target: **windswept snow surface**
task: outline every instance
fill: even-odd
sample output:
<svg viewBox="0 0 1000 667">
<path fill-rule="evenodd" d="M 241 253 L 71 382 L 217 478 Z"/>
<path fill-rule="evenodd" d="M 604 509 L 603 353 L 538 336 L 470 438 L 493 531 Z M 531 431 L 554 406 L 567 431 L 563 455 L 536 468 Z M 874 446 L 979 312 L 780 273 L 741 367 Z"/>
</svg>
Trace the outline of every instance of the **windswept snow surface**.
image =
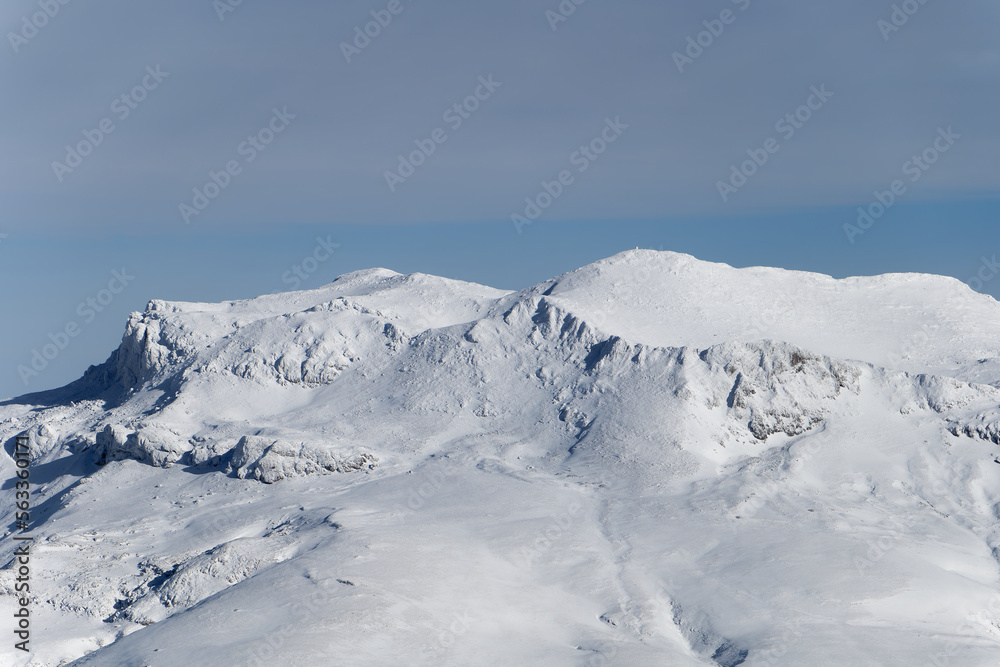
<svg viewBox="0 0 1000 667">
<path fill-rule="evenodd" d="M 846 279 L 766 268 L 736 269 L 669 252 L 627 252 L 516 293 L 434 277 L 373 270 L 349 274 L 320 289 L 219 304 L 153 303 L 129 319 L 120 349 L 69 387 L 0 403 L 2 502 L 7 531 L 0 548 L 0 613 L 13 628 L 14 437 L 28 435 L 33 456 L 32 655 L 15 652 L 8 628 L 0 656 L 3 665 L 389 665 L 1000 665 L 1000 304 L 949 278 L 912 274 Z"/>
</svg>

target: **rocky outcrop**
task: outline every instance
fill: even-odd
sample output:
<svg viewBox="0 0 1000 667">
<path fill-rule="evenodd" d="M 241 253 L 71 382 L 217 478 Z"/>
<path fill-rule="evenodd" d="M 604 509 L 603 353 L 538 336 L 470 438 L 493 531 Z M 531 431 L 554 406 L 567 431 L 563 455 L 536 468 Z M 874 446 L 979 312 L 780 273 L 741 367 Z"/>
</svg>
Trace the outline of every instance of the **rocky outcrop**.
<svg viewBox="0 0 1000 667">
<path fill-rule="evenodd" d="M 166 467 L 178 462 L 190 450 L 190 445 L 180 439 L 177 435 L 163 429 L 145 428 L 140 431 L 131 431 L 123 426 L 110 424 L 97 434 L 96 443 L 92 449 L 93 461 L 101 466 L 112 461 L 131 459 L 158 467 Z"/>
<path fill-rule="evenodd" d="M 379 460 L 371 453 L 344 453 L 329 445 L 291 441 L 258 436 L 243 436 L 233 451 L 230 467 L 238 477 L 255 479 L 268 484 L 292 477 L 321 473 L 342 473 L 373 470 Z"/>
</svg>

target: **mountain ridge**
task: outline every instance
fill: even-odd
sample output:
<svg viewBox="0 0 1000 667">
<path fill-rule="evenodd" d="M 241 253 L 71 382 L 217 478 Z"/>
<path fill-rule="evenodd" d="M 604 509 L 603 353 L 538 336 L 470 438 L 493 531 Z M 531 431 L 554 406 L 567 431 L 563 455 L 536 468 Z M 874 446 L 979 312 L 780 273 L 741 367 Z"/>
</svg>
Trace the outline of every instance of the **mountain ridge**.
<svg viewBox="0 0 1000 667">
<path fill-rule="evenodd" d="M 60 566 L 38 601 L 68 639 L 46 664 L 79 657 L 78 665 L 147 661 L 157 645 L 189 659 L 234 663 L 206 643 L 180 648 L 191 619 L 222 617 L 250 625 L 231 630 L 241 643 L 285 627 L 287 619 L 258 601 L 280 580 L 290 599 L 319 590 L 328 604 L 316 617 L 343 631 L 318 637 L 298 628 L 290 659 L 308 663 L 329 646 L 335 656 L 362 649 L 373 664 L 422 645 L 426 664 L 466 664 L 488 649 L 510 657 L 499 638 L 513 633 L 554 664 L 581 664 L 581 653 L 628 664 L 755 665 L 778 652 L 799 664 L 824 664 L 836 645 L 848 663 L 905 654 L 911 663 L 943 647 L 948 630 L 1000 594 L 1000 474 L 996 465 L 1000 428 L 1000 356 L 987 334 L 999 307 L 946 281 L 907 276 L 851 282 L 787 272 L 722 268 L 687 256 L 631 251 L 514 293 L 425 275 L 406 276 L 383 270 L 356 272 L 318 289 L 213 305 L 157 302 L 129 318 L 122 344 L 102 366 L 40 404 L 28 397 L 0 404 L 0 442 L 27 434 L 34 469 L 48 471 L 35 528 Z M 430 628 L 457 607 L 480 619 L 461 646 L 426 645 L 396 613 Z M 976 628 L 961 643 L 962 664 L 986 664 L 1000 656 L 1000 637 Z M 121 492 L 133 509 L 99 519 L 109 543 L 88 541 L 86 512 Z M 809 633 L 777 639 L 777 629 L 798 619 L 802 607 L 810 609 Z M 896 632 L 888 643 L 865 631 L 877 619 L 892 619 Z M 932 609 L 935 586 L 964 593 Z M 757 318 L 778 300 L 795 318 Z M 383 642 L 350 643 L 372 631 L 366 617 L 382 629 Z M 828 351 L 849 348 L 862 352 L 839 357 Z M 907 597 L 912 589 L 926 596 L 918 605 Z M 0 598 L 9 584 L 0 569 Z M 251 619 L 231 609 L 255 609 Z"/>
</svg>

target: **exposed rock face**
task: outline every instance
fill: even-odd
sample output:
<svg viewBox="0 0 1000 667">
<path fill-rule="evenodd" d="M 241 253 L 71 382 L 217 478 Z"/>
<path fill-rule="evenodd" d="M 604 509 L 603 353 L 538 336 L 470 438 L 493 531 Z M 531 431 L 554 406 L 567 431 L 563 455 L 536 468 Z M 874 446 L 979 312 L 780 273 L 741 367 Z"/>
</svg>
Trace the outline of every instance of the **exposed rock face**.
<svg viewBox="0 0 1000 667">
<path fill-rule="evenodd" d="M 734 418 L 747 420 L 748 428 L 758 440 L 765 440 L 776 432 L 796 437 L 820 424 L 831 410 L 832 403 L 844 392 L 855 395 L 860 393 L 861 369 L 846 363 L 817 356 L 791 346 L 768 343 L 756 349 L 746 346 L 741 354 L 729 355 L 736 351 L 730 346 L 710 350 L 703 356 L 706 362 L 715 367 L 722 366 L 726 374 L 736 378 L 727 403 Z"/>
<path fill-rule="evenodd" d="M 328 445 L 277 440 L 258 436 L 243 436 L 233 451 L 231 466 L 239 478 L 251 478 L 270 484 L 290 477 L 320 473 L 333 472 L 341 473 L 374 469 L 379 459 L 369 453 L 345 454 L 338 452 Z"/>
<path fill-rule="evenodd" d="M 1000 445 L 1000 408 L 980 412 L 961 421 L 951 421 L 948 425 L 948 431 L 954 435 L 980 439 Z"/>
<path fill-rule="evenodd" d="M 192 337 L 182 335 L 183 329 L 171 325 L 168 319 L 171 309 L 164 301 L 150 301 L 144 314 L 132 313 L 127 323 L 125 333 L 115 361 L 117 378 L 121 386 L 126 389 L 136 389 L 151 380 L 171 365 L 178 363 L 191 353 Z"/>
<path fill-rule="evenodd" d="M 190 447 L 175 434 L 164 429 L 148 428 L 135 432 L 119 425 L 110 424 L 97 434 L 96 443 L 92 450 L 94 462 L 103 465 L 111 461 L 131 459 L 159 467 L 165 467 L 180 461 Z"/>
<path fill-rule="evenodd" d="M 17 437 L 28 437 L 28 459 L 30 463 L 35 463 L 54 450 L 60 441 L 60 437 L 58 431 L 53 427 L 47 424 L 42 423 L 22 432 L 18 433 Z"/>
</svg>

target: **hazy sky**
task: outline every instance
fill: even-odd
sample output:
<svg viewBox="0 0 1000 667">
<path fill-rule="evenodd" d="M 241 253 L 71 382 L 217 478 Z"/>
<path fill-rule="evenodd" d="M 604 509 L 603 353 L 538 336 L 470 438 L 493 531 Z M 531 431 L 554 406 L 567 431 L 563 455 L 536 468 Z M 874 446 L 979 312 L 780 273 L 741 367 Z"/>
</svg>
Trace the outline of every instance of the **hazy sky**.
<svg viewBox="0 0 1000 667">
<path fill-rule="evenodd" d="M 913 269 L 974 276 L 982 252 L 1000 251 L 996 222 L 1000 160 L 1000 4 L 983 0 L 882 2 L 586 0 L 428 3 L 410 0 L 268 3 L 257 0 L 176 0 L 170 3 L 9 0 L 0 6 L 0 128 L 0 291 L 20 322 L 0 347 L 0 396 L 59 385 L 108 355 L 123 331 L 125 314 L 152 298 L 221 299 L 291 288 L 284 271 L 328 235 L 342 247 L 305 285 L 315 287 L 347 270 L 373 265 L 430 272 L 518 287 L 633 245 L 685 250 L 738 264 L 775 264 L 840 274 Z M 136 278 L 41 375 L 25 386 L 15 369 L 56 330 L 80 317 L 76 307 L 124 266 L 136 266 Z M 896 203 L 852 244 L 843 228 L 877 200 Z M 511 215 L 538 218 L 517 233 Z"/>
</svg>

